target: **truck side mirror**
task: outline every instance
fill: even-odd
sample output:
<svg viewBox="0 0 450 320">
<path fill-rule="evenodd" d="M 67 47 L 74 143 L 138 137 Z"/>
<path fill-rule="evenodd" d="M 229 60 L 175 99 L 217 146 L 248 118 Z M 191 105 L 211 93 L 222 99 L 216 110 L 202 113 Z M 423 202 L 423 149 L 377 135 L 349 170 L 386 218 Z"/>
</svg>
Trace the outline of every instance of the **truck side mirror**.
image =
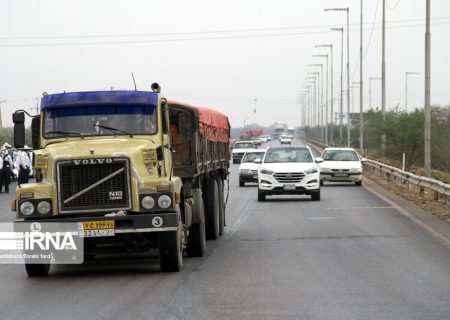
<svg viewBox="0 0 450 320">
<path fill-rule="evenodd" d="M 33 149 L 37 149 L 40 148 L 40 116 L 36 116 L 32 118 L 31 127 L 32 141 L 32 145 Z"/>
<path fill-rule="evenodd" d="M 23 111 L 17 111 L 13 113 L 14 133 L 14 147 L 17 148 L 23 148 L 25 144 L 25 115 Z"/>
</svg>

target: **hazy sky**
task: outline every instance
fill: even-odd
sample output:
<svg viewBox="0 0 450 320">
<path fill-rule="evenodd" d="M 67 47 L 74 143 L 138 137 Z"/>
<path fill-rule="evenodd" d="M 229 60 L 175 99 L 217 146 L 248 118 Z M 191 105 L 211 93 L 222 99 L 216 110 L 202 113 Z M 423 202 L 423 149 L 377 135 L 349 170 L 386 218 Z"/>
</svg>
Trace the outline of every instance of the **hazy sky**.
<svg viewBox="0 0 450 320">
<path fill-rule="evenodd" d="M 4 124 L 11 125 L 11 112 L 17 108 L 31 109 L 42 92 L 83 91 L 118 89 L 133 89 L 131 71 L 135 73 L 138 89 L 149 90 L 151 82 L 158 82 L 167 98 L 214 108 L 228 115 L 233 126 L 242 126 L 243 120 L 251 114 L 256 97 L 256 112 L 249 121 L 268 125 L 276 121 L 299 126 L 300 108 L 298 97 L 308 71 L 314 71 L 307 64 L 326 62 L 311 56 L 328 52 L 313 45 L 332 43 L 334 47 L 335 77 L 335 94 L 338 94 L 340 65 L 340 33 L 330 31 L 330 26 L 340 27 L 346 24 L 346 15 L 342 12 L 324 12 L 323 8 L 350 6 L 350 69 L 351 81 L 359 81 L 359 0 L 230 0 L 226 1 L 206 0 L 123 1 L 117 0 L 0 0 L 0 95 Z M 387 76 L 387 107 L 404 106 L 405 71 L 421 72 L 419 76 L 409 76 L 408 107 L 423 106 L 424 68 L 425 0 L 386 0 L 387 38 L 386 48 Z M 432 0 L 432 104 L 450 104 L 449 80 L 450 70 L 450 0 Z M 381 76 L 381 28 L 382 0 L 364 0 L 364 53 L 365 107 L 369 105 L 369 91 L 368 78 Z M 380 105 L 380 81 L 374 81 L 372 91 L 372 105 Z"/>
</svg>

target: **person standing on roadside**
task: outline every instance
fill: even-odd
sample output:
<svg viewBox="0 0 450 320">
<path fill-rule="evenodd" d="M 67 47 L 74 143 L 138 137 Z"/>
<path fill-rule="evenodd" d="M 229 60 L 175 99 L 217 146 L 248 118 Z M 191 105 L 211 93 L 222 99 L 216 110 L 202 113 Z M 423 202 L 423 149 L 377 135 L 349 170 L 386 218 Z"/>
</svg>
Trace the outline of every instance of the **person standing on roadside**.
<svg viewBox="0 0 450 320">
<path fill-rule="evenodd" d="M 26 152 L 24 151 L 20 151 L 17 157 L 16 162 L 16 167 L 19 172 L 18 177 L 18 185 L 20 186 L 21 184 L 28 183 L 31 166 L 31 163 L 29 158 Z"/>
<path fill-rule="evenodd" d="M 9 186 L 11 179 L 11 172 L 13 167 L 13 163 L 11 155 L 10 155 L 8 150 L 7 149 L 3 152 L 1 168 L 2 168 L 1 172 L 0 183 L 0 192 L 2 192 L 3 185 L 5 188 L 5 192 L 9 194 Z"/>
</svg>

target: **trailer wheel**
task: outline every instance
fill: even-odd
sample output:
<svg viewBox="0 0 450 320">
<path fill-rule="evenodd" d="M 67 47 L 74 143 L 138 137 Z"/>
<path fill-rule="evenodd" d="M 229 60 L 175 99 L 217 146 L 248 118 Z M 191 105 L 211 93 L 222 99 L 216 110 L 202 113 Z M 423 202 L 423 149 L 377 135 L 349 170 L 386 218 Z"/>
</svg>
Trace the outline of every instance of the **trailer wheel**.
<svg viewBox="0 0 450 320">
<path fill-rule="evenodd" d="M 183 253 L 182 244 L 181 227 L 176 231 L 160 232 L 158 236 L 160 263 L 161 270 L 164 272 L 177 272 L 181 269 L 183 262 Z"/>
<path fill-rule="evenodd" d="M 204 204 L 201 190 L 197 189 L 193 189 L 193 195 L 195 215 L 193 215 L 200 219 L 200 223 L 192 224 L 189 233 L 188 243 L 186 249 L 188 256 L 195 257 L 200 257 L 204 256 L 206 249 L 206 242 L 205 223 Z"/>
<path fill-rule="evenodd" d="M 224 183 L 221 177 L 217 176 L 216 175 L 216 179 L 218 187 L 218 192 L 219 198 L 218 196 L 219 202 L 219 235 L 222 235 L 224 230 L 225 213 L 224 194 Z"/>
<path fill-rule="evenodd" d="M 219 232 L 219 216 L 220 212 L 219 205 L 219 199 L 218 188 L 217 184 L 216 179 L 212 177 L 207 179 L 206 187 L 204 191 L 205 199 L 204 197 L 205 207 L 205 218 L 206 235 L 207 239 L 214 240 L 218 238 Z"/>
</svg>

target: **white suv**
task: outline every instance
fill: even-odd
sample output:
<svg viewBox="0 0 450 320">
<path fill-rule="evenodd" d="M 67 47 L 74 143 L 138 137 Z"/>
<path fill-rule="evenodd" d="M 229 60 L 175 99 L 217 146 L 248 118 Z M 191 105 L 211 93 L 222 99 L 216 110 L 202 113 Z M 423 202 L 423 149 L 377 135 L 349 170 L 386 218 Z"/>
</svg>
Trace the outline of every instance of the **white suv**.
<svg viewBox="0 0 450 320">
<path fill-rule="evenodd" d="M 356 151 L 352 148 L 326 148 L 323 152 L 321 157 L 323 161 L 320 165 L 320 182 L 323 186 L 324 181 L 345 182 L 353 182 L 358 186 L 362 186 L 362 168 L 361 159 Z"/>
<path fill-rule="evenodd" d="M 279 146 L 275 147 L 271 147 L 267 150 L 258 170 L 258 201 L 264 201 L 267 195 L 302 194 L 311 195 L 312 200 L 320 200 L 320 170 L 317 164 L 321 162 L 320 158 L 314 159 L 309 147 L 293 146 Z"/>
</svg>

